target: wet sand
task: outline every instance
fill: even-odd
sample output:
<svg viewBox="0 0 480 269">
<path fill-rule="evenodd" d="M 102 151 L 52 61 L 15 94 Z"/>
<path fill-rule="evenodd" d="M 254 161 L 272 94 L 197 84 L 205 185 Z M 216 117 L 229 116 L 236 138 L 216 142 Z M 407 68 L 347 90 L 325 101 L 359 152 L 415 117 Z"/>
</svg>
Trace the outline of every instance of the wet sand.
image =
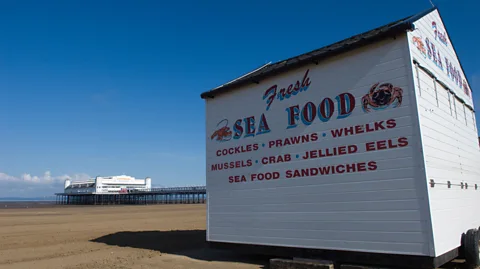
<svg viewBox="0 0 480 269">
<path fill-rule="evenodd" d="M 268 261 L 267 257 L 251 257 L 229 252 L 208 249 L 205 244 L 206 211 L 204 205 L 166 205 L 134 206 L 59 206 L 42 204 L 12 207 L 6 210 L 3 202 L 0 208 L 0 269 L 33 268 L 37 269 L 74 268 L 131 268 L 135 269 L 164 268 L 264 268 Z"/>
<path fill-rule="evenodd" d="M 5 209 L 11 209 L 30 208 L 50 208 L 60 206 L 55 204 L 55 201 L 0 201 L 0 210 Z"/>
</svg>

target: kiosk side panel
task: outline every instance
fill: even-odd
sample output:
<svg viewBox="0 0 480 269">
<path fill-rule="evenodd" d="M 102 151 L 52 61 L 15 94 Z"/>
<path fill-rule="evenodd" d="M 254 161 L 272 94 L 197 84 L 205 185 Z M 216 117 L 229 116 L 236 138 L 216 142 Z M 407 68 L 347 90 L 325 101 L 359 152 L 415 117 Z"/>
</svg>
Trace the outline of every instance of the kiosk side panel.
<svg viewBox="0 0 480 269">
<path fill-rule="evenodd" d="M 425 188 L 418 188 L 418 178 L 425 182 L 422 166 L 415 161 L 419 143 L 411 101 L 413 93 L 406 35 L 404 34 L 339 56 L 267 79 L 256 84 L 216 96 L 206 100 L 208 221 L 207 241 L 259 245 L 417 255 L 430 256 L 431 252 L 429 213 L 425 211 L 427 200 Z"/>
<path fill-rule="evenodd" d="M 424 156 L 428 183 L 429 203 L 431 214 L 434 238 L 435 255 L 439 256 L 461 246 L 461 235 L 469 229 L 480 227 L 480 216 L 476 213 L 480 199 L 480 153 L 476 122 L 473 103 L 472 92 L 438 11 L 434 11 L 415 22 L 416 29 L 408 34 L 412 65 L 418 109 Z M 434 185 L 430 185 L 430 181 L 434 181 Z"/>
</svg>

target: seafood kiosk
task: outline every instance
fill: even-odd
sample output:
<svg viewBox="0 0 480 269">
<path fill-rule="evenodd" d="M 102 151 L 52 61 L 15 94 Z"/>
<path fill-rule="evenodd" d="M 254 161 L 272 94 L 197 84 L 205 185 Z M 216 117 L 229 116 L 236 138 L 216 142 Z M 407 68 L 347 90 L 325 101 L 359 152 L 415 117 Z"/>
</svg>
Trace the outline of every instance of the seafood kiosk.
<svg viewBox="0 0 480 269">
<path fill-rule="evenodd" d="M 472 91 L 438 9 L 433 8 L 420 13 L 310 52 L 278 62 L 264 65 L 234 80 L 201 94 L 206 104 L 206 179 L 208 197 L 207 218 L 207 241 L 213 247 L 245 249 L 289 257 L 324 259 L 344 264 L 426 268 L 434 268 L 461 257 L 471 269 L 480 264 L 478 246 L 480 219 L 477 208 L 480 203 L 480 154 Z"/>
</svg>

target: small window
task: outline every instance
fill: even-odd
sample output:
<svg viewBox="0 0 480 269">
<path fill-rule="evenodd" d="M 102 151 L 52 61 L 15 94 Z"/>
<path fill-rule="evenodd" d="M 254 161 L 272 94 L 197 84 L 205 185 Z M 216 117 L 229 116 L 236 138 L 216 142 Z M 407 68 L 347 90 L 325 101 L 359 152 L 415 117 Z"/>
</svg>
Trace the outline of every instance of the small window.
<svg viewBox="0 0 480 269">
<path fill-rule="evenodd" d="M 470 110 L 472 118 L 473 126 L 474 130 L 476 130 L 476 126 L 475 113 L 471 110 Z"/>
<path fill-rule="evenodd" d="M 456 103 L 457 103 L 455 96 L 453 96 L 452 100 L 453 98 L 454 112 L 455 118 L 458 119 L 457 111 L 457 107 Z"/>
<path fill-rule="evenodd" d="M 415 64 L 416 73 L 417 79 L 418 91 L 420 96 L 422 96 L 422 90 L 420 78 L 419 69 L 418 64 Z"/>
</svg>

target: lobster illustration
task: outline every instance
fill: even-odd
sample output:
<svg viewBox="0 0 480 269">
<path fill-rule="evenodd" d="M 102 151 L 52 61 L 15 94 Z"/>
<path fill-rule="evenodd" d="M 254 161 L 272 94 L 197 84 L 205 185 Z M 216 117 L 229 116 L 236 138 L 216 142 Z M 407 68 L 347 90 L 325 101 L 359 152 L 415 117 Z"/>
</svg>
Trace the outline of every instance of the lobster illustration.
<svg viewBox="0 0 480 269">
<path fill-rule="evenodd" d="M 232 132 L 228 126 L 228 120 L 226 119 L 224 119 L 217 124 L 217 127 L 223 123 L 221 122 L 225 122 L 225 124 L 221 127 L 216 130 L 216 132 L 215 130 L 211 136 L 211 140 L 215 139 L 215 137 L 217 141 L 222 142 L 228 141 L 231 139 L 232 133 Z"/>
<path fill-rule="evenodd" d="M 370 112 L 369 106 L 375 109 L 384 109 L 392 104 L 396 107 L 400 106 L 402 102 L 403 91 L 400 87 L 395 87 L 390 83 L 385 83 L 381 84 L 376 82 L 370 89 L 368 93 L 362 97 L 362 107 L 365 112 Z"/>
<path fill-rule="evenodd" d="M 416 37 L 415 35 L 412 39 L 413 44 L 415 44 L 417 48 L 425 58 L 426 54 L 427 54 L 426 49 L 421 37 Z"/>
</svg>

